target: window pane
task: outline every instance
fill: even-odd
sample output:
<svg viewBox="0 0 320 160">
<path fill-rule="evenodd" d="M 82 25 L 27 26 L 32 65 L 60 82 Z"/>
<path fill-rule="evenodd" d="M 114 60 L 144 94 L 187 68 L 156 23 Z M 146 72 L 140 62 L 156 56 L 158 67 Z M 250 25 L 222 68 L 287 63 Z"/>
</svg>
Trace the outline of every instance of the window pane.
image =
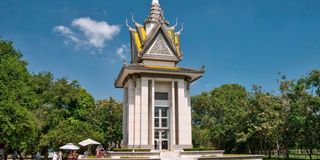
<svg viewBox="0 0 320 160">
<path fill-rule="evenodd" d="M 168 122 L 167 118 L 163 118 L 161 121 L 162 125 L 162 127 L 168 127 Z"/>
<path fill-rule="evenodd" d="M 161 135 L 162 139 L 168 139 L 168 132 L 166 131 L 164 132 L 162 132 L 162 137 Z"/>
<path fill-rule="evenodd" d="M 166 108 L 162 108 L 161 111 L 162 112 L 161 115 L 163 117 L 168 117 L 168 109 Z"/>
<path fill-rule="evenodd" d="M 155 117 L 159 117 L 159 112 L 160 108 L 156 108 L 155 111 Z"/>
<path fill-rule="evenodd" d="M 155 118 L 155 127 L 159 127 L 159 119 L 157 118 Z"/>
<path fill-rule="evenodd" d="M 168 93 L 162 92 L 156 92 L 155 95 L 155 99 L 158 100 L 168 100 Z"/>
<path fill-rule="evenodd" d="M 159 132 L 157 132 L 159 131 L 155 132 L 155 139 L 159 139 Z"/>
</svg>

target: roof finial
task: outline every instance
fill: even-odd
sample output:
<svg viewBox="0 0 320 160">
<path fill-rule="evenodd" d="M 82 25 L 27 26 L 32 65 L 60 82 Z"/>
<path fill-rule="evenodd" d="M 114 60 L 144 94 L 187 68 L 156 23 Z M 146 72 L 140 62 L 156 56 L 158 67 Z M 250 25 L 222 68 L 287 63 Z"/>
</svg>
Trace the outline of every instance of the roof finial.
<svg viewBox="0 0 320 160">
<path fill-rule="evenodd" d="M 157 5 L 155 4 L 160 5 L 158 0 L 152 0 L 152 5 Z"/>
<path fill-rule="evenodd" d="M 134 15 L 135 14 L 131 13 L 131 17 L 132 15 L 131 19 L 134 23 L 135 25 L 139 27 L 143 27 L 144 26 L 138 23 L 134 20 Z"/>
<path fill-rule="evenodd" d="M 175 26 L 174 24 L 171 28 L 170 26 L 170 29 L 175 30 L 176 26 L 177 28 L 178 22 L 178 18 L 177 16 L 176 21 Z"/>
<path fill-rule="evenodd" d="M 134 29 L 129 25 L 128 20 L 126 17 L 126 26 L 128 27 L 129 31 L 134 31 L 136 29 Z"/>
</svg>

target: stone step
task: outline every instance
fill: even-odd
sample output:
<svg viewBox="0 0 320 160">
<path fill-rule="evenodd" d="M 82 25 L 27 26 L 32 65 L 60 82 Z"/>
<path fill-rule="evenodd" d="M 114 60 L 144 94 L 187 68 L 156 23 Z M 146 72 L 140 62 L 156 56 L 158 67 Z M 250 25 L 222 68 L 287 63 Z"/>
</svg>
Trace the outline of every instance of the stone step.
<svg viewBox="0 0 320 160">
<path fill-rule="evenodd" d="M 194 158 L 190 158 L 186 159 L 187 158 L 181 158 L 179 157 L 180 153 L 178 152 L 162 152 L 161 155 L 161 160 L 195 160 Z"/>
</svg>

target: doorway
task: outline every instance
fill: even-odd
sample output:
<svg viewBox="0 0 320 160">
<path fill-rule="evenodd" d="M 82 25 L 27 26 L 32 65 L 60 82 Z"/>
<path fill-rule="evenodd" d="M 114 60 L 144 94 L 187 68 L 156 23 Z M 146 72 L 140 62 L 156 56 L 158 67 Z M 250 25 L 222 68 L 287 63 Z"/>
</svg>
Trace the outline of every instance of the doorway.
<svg viewBox="0 0 320 160">
<path fill-rule="evenodd" d="M 154 123 L 155 127 L 154 138 L 155 150 L 169 150 L 169 107 L 155 107 L 155 116 Z"/>
<path fill-rule="evenodd" d="M 156 130 L 155 133 L 155 150 L 169 150 L 169 143 L 168 134 L 168 130 Z"/>
</svg>

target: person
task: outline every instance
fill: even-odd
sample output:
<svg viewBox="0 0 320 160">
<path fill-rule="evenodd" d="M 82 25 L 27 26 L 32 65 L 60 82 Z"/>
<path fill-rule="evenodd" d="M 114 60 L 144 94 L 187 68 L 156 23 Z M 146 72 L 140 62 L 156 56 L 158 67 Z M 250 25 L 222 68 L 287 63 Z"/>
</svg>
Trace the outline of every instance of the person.
<svg viewBox="0 0 320 160">
<path fill-rule="evenodd" d="M 62 160 L 62 153 L 63 152 L 59 151 L 58 156 L 58 160 Z"/>
<path fill-rule="evenodd" d="M 102 157 L 103 159 L 105 151 L 103 147 L 104 146 L 101 146 L 100 151 L 99 157 L 101 158 Z"/>
<path fill-rule="evenodd" d="M 72 155 L 73 160 L 77 160 L 78 156 L 78 155 L 75 150 L 74 152 L 73 150 Z"/>
<path fill-rule="evenodd" d="M 16 160 L 18 157 L 17 151 L 14 151 L 12 156 L 13 160 Z"/>
<path fill-rule="evenodd" d="M 62 158 L 62 160 L 67 160 L 68 156 L 67 157 L 67 153 L 63 153 Z"/>
<path fill-rule="evenodd" d="M 99 158 L 99 155 L 100 147 L 99 145 L 96 149 L 96 157 Z"/>
<path fill-rule="evenodd" d="M 58 156 L 56 152 L 53 152 L 53 156 L 52 160 L 58 160 Z"/>
<path fill-rule="evenodd" d="M 72 151 L 69 151 L 68 155 L 67 156 L 67 160 L 73 160 L 73 155 Z"/>
<path fill-rule="evenodd" d="M 158 144 L 156 140 L 155 139 L 154 143 L 155 141 L 154 148 L 156 151 L 158 147 Z"/>
<path fill-rule="evenodd" d="M 38 151 L 35 157 L 36 159 L 37 160 L 41 160 L 41 155 Z"/>
</svg>

